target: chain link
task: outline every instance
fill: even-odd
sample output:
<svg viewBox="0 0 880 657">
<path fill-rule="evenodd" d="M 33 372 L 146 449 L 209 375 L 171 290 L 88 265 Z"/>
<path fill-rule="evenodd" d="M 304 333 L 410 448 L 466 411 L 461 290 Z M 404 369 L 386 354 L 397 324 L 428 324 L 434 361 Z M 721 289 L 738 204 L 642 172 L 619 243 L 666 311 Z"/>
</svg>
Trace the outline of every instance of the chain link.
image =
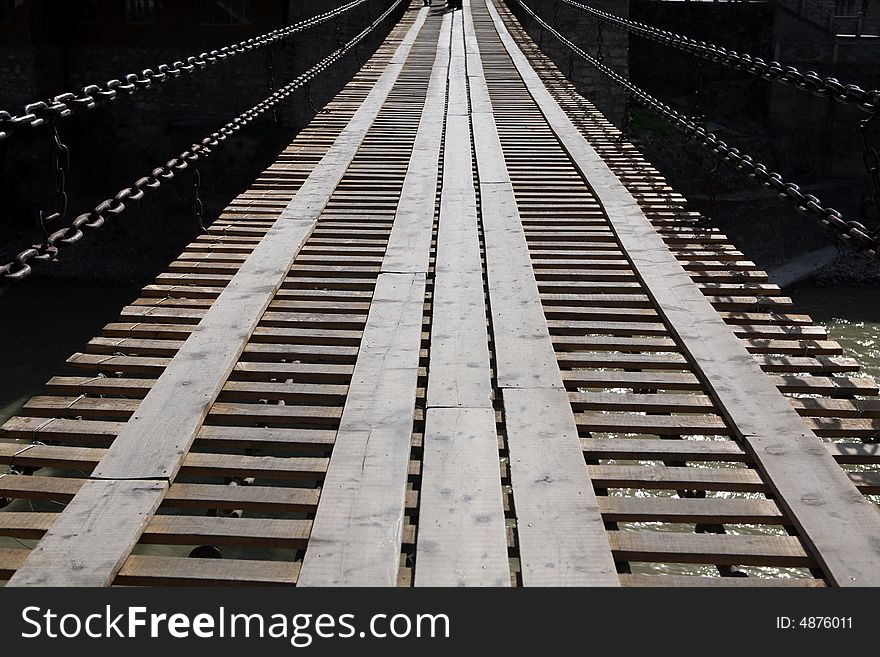
<svg viewBox="0 0 880 657">
<path fill-rule="evenodd" d="M 0 142 L 23 128 L 37 128 L 70 116 L 106 105 L 123 96 L 131 96 L 149 88 L 197 71 L 240 54 L 270 46 L 291 36 L 335 18 L 369 0 L 353 0 L 344 5 L 289 26 L 227 46 L 168 64 L 162 64 L 154 69 L 150 68 L 99 84 L 91 84 L 83 87 L 79 94 L 65 93 L 44 101 L 33 102 L 25 106 L 22 114 L 14 115 L 6 111 L 0 111 Z"/>
<path fill-rule="evenodd" d="M 871 233 L 863 224 L 855 221 L 846 221 L 838 210 L 824 206 L 816 196 L 803 193 L 797 184 L 785 180 L 781 174 L 769 170 L 767 166 L 728 144 L 699 124 L 655 98 L 597 60 L 543 21 L 523 0 L 517 0 L 519 5 L 564 45 L 574 54 L 583 59 L 630 93 L 635 102 L 668 121 L 691 140 L 696 142 L 716 155 L 722 162 L 730 164 L 757 183 L 775 192 L 779 198 L 794 205 L 799 213 L 816 217 L 820 226 L 835 233 L 843 242 L 874 260 L 880 261 L 880 235 Z"/>
<path fill-rule="evenodd" d="M 706 210 L 697 224 L 701 226 L 708 226 L 712 224 L 716 218 L 717 206 L 717 195 L 718 183 L 720 175 L 720 168 L 723 160 L 719 157 L 708 171 L 708 184 L 707 205 Z"/>
<path fill-rule="evenodd" d="M 858 128 L 863 144 L 863 156 L 865 167 L 872 185 L 873 191 L 873 201 L 879 215 L 880 213 L 880 149 L 872 144 L 869 133 L 873 122 L 877 117 L 880 112 L 876 112 L 871 116 L 859 122 Z"/>
<path fill-rule="evenodd" d="M 66 190 L 66 185 L 70 164 L 69 149 L 62 141 L 57 126 L 53 121 L 52 126 L 52 165 L 55 188 L 53 195 L 53 208 L 50 213 L 42 210 L 38 212 L 37 226 L 42 239 L 41 244 L 36 244 L 26 250 L 14 261 L 16 266 L 10 275 L 14 277 L 13 280 L 19 280 L 28 277 L 32 271 L 28 261 L 50 261 L 57 255 L 57 248 L 50 243 L 49 225 L 58 222 L 62 222 L 66 217 L 68 205 L 68 196 Z"/>
<path fill-rule="evenodd" d="M 276 84 L 274 73 L 274 50 L 273 46 L 269 46 L 266 56 L 267 84 L 267 90 L 270 95 L 274 93 Z M 272 118 L 275 125 L 279 125 L 278 107 L 272 107 Z"/>
<path fill-rule="evenodd" d="M 81 214 L 67 227 L 56 231 L 48 236 L 45 246 L 59 248 L 79 242 L 87 231 L 94 231 L 103 227 L 107 220 L 124 212 L 131 201 L 139 201 L 147 194 L 160 188 L 163 183 L 171 181 L 176 175 L 192 166 L 201 159 L 207 158 L 229 138 L 248 125 L 261 115 L 276 106 L 295 91 L 305 86 L 343 57 L 383 22 L 405 0 L 396 0 L 387 10 L 351 40 L 266 98 L 196 144 L 152 171 L 149 175 L 139 178 L 132 186 L 122 189 L 112 198 L 104 200 L 88 212 Z M 23 280 L 31 273 L 30 263 L 40 255 L 40 249 L 33 247 L 21 252 L 10 262 L 0 266 L 0 279 L 12 282 Z"/>
<path fill-rule="evenodd" d="M 631 130 L 633 117 L 632 115 L 634 102 L 631 94 L 628 94 L 625 102 L 621 127 L 620 132 L 617 137 L 617 143 L 622 143 L 629 139 Z"/>
<path fill-rule="evenodd" d="M 703 123 L 705 120 L 705 114 L 703 110 L 703 100 L 705 83 L 704 72 L 704 60 L 700 59 L 697 63 L 695 78 L 695 85 L 692 98 L 691 117 L 695 123 Z"/>
<path fill-rule="evenodd" d="M 868 113 L 880 110 L 880 89 L 867 91 L 854 84 L 845 84 L 832 77 L 822 77 L 813 71 L 802 72 L 791 66 L 785 66 L 775 61 L 766 62 L 763 58 L 737 52 L 733 50 L 633 21 L 569 0 L 560 0 L 573 7 L 592 15 L 602 22 L 606 22 L 648 39 L 673 47 L 691 54 L 750 74 L 771 81 L 794 87 L 821 97 L 830 97 L 842 104 L 855 104 Z"/>
<path fill-rule="evenodd" d="M 204 206 L 200 196 L 201 180 L 200 169 L 195 165 L 192 169 L 192 190 L 193 196 L 192 205 L 193 215 L 195 222 L 200 234 L 205 234 L 207 231 L 204 225 Z"/>
</svg>

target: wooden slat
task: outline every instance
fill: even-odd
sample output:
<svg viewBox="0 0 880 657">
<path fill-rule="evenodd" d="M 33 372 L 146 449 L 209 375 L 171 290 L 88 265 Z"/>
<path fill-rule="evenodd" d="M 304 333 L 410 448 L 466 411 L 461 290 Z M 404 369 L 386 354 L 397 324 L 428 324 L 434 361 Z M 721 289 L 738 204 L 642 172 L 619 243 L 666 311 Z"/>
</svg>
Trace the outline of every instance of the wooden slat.
<svg viewBox="0 0 880 657">
<path fill-rule="evenodd" d="M 699 367 L 701 376 L 739 438 L 744 441 L 830 579 L 839 585 L 880 585 L 880 544 L 873 537 L 880 535 L 880 517 L 871 503 L 864 499 L 817 438 L 757 366 L 755 362 L 666 246 L 674 242 L 671 235 L 659 236 L 635 200 L 559 106 L 509 34 L 491 0 L 485 2 L 506 49 L 540 109 L 606 212 L 615 234 L 668 326 L 688 354 L 688 359 Z M 703 239 L 691 237 L 694 244 Z"/>
<path fill-rule="evenodd" d="M 18 549 L 0 548 L 0 580 L 8 580 L 24 561 L 29 552 L 27 549 Z"/>
<path fill-rule="evenodd" d="M 506 530 L 498 463 L 499 459 L 494 410 L 481 408 L 457 409 L 428 409 L 423 447 L 423 474 L 420 494 L 418 539 L 414 581 L 416 586 L 510 586 L 510 575 L 507 554 Z"/>
<path fill-rule="evenodd" d="M 796 567 L 811 567 L 816 562 L 795 537 L 784 536 L 695 534 L 672 532 L 630 531 L 609 532 L 609 539 L 615 556 L 620 560 L 640 562 L 705 563 L 709 564 Z"/>
<path fill-rule="evenodd" d="M 618 586 L 618 581 L 593 490 L 580 453 L 572 409 L 568 402 L 550 336 L 525 234 L 494 115 L 469 0 L 465 0 L 463 12 L 471 97 L 471 116 L 478 176 L 497 381 L 504 404 L 512 483 L 516 491 L 516 511 L 523 582 L 527 585 Z M 547 425 L 538 428 L 538 418 Z"/>
<path fill-rule="evenodd" d="M 741 492 L 765 492 L 767 488 L 760 476 L 755 470 L 745 468 L 671 467 L 606 465 L 592 465 L 587 467 L 596 486 L 604 488 L 633 488 L 677 490 L 696 488 L 703 490 L 715 490 Z"/>
<path fill-rule="evenodd" d="M 492 390 L 482 264 L 480 250 L 475 185 L 471 163 L 472 145 L 461 20 L 454 20 L 449 75 L 449 96 L 444 147 L 443 183 L 441 192 L 435 268 L 431 343 L 427 401 L 429 407 L 491 408 Z"/>
<path fill-rule="evenodd" d="M 98 587 L 109 586 L 160 503 L 168 487 L 167 482 L 147 481 L 101 481 L 91 480 L 84 484 L 9 581 L 7 586 L 83 586 Z"/>
<path fill-rule="evenodd" d="M 145 555 L 130 555 L 114 580 L 115 585 L 144 586 L 291 586 L 296 584 L 300 564 L 293 563 L 232 559 L 206 559 Z"/>
<path fill-rule="evenodd" d="M 433 205 L 428 209 L 415 193 L 400 200 L 406 204 L 398 207 L 399 221 L 416 221 L 421 230 L 396 232 L 387 267 L 378 277 L 355 368 L 299 580 L 299 586 L 394 586 L 397 580 L 419 365 L 426 280 L 424 258 L 401 258 L 404 250 L 429 244 L 433 221 Z M 448 55 L 444 57 L 443 46 L 449 40 L 450 19 L 444 17 L 420 126 L 434 120 L 433 111 L 445 104 Z M 437 171 L 437 162 L 430 159 L 439 156 L 439 132 L 427 129 L 421 131 L 420 149 L 412 154 L 421 161 L 408 168 L 406 176 L 415 190 L 421 188 L 423 166 Z M 390 273 L 398 268 L 412 267 L 413 272 Z M 417 214 L 430 211 L 430 217 L 413 218 Z"/>
<path fill-rule="evenodd" d="M 669 458 L 680 461 L 712 461 L 741 462 L 746 460 L 747 456 L 741 447 L 733 440 L 664 440 L 645 438 L 604 438 L 581 438 L 581 444 L 588 459 L 661 460 Z"/>
<path fill-rule="evenodd" d="M 616 586 L 618 582 L 591 480 L 586 469 L 566 393 L 558 389 L 506 389 L 503 393 L 510 459 L 511 480 L 515 494 L 523 585 L 528 586 Z"/>
<path fill-rule="evenodd" d="M 606 522 L 642 522 L 732 524 L 783 524 L 784 515 L 775 503 L 769 500 L 745 499 L 686 499 L 659 497 L 652 498 L 618 497 L 608 497 L 600 496 L 598 500 L 600 509 Z"/>
<path fill-rule="evenodd" d="M 46 554 L 48 558 L 30 557 L 13 580 L 26 584 L 108 585 L 140 536 L 145 522 L 155 510 L 183 462 L 211 406 L 232 371 L 249 338 L 276 291 L 281 287 L 301 246 L 313 230 L 318 217 L 348 167 L 395 84 L 428 14 L 424 8 L 360 107 L 281 214 L 228 283 L 127 422 L 91 476 L 100 482 L 81 489 L 62 513 L 57 525 L 60 531 L 50 531 L 40 542 L 32 555 Z M 143 479 L 157 480 L 149 500 L 145 500 Z M 100 546 L 97 533 L 77 533 L 77 526 L 101 528 Z M 122 491 L 108 496 L 107 491 Z"/>
<path fill-rule="evenodd" d="M 311 521 L 280 519 L 156 515 L 151 518 L 144 531 L 141 541 L 146 544 L 179 545 L 196 545 L 237 546 L 300 549 L 305 547 L 311 527 Z"/>
</svg>

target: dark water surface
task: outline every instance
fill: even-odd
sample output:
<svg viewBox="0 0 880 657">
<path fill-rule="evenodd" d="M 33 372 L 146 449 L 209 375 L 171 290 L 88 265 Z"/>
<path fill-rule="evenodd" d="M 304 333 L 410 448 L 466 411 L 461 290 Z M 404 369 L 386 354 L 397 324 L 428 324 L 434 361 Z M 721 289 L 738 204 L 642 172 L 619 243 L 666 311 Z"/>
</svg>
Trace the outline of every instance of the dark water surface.
<svg viewBox="0 0 880 657">
<path fill-rule="evenodd" d="M 825 326 L 829 333 L 829 338 L 838 342 L 848 355 L 861 362 L 862 372 L 880 380 L 880 289 L 868 287 L 859 288 L 805 288 L 796 290 L 791 293 L 796 305 L 797 311 L 807 313 L 817 322 Z"/>
<path fill-rule="evenodd" d="M 45 382 L 53 376 L 63 374 L 65 360 L 74 352 L 83 350 L 89 339 L 97 335 L 104 325 L 117 319 L 122 307 L 134 300 L 139 292 L 140 287 L 109 287 L 86 284 L 41 283 L 35 280 L 0 289 L 0 424 L 16 413 L 29 397 L 39 392 Z"/>
</svg>

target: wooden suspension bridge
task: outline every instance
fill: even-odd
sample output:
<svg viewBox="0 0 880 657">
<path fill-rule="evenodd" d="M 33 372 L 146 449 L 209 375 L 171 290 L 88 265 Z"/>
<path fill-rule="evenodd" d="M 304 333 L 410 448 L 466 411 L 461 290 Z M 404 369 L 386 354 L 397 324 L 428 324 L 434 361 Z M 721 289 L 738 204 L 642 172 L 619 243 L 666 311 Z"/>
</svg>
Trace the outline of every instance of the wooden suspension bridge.
<svg viewBox="0 0 880 657">
<path fill-rule="evenodd" d="M 717 230 L 709 227 L 544 55 L 500 0 L 465 0 L 463 12 L 412 3 L 376 54 L 263 174 L 134 301 L 2 428 L 0 491 L 0 576 L 10 586 L 71 585 L 529 586 L 880 586 L 880 404 L 876 383 L 858 375 L 859 367 Z"/>
</svg>

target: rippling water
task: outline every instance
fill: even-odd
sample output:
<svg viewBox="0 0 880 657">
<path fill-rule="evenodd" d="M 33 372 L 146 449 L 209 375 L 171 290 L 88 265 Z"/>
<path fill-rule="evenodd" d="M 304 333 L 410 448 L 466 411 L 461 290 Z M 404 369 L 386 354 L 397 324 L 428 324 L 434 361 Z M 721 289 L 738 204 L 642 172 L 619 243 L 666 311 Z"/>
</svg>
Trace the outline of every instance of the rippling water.
<svg viewBox="0 0 880 657">
<path fill-rule="evenodd" d="M 863 372 L 880 380 L 880 288 L 807 288 L 796 290 L 791 294 L 795 302 L 797 311 L 810 314 L 815 321 L 825 326 L 829 333 L 829 338 L 838 342 L 849 356 L 853 357 L 861 363 Z"/>
</svg>

